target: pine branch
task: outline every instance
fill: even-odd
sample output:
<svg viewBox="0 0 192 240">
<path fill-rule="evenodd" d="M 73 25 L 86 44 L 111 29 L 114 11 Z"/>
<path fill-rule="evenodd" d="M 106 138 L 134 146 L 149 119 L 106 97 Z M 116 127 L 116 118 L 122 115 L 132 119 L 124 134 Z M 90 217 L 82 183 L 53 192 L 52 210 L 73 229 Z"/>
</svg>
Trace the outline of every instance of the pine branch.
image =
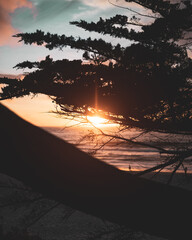
<svg viewBox="0 0 192 240">
<path fill-rule="evenodd" d="M 35 68 L 39 68 L 39 66 L 38 62 L 35 62 L 25 61 L 21 63 L 20 63 L 13 67 L 13 68 L 20 69 L 29 68 L 30 69 Z"/>
<path fill-rule="evenodd" d="M 70 24 L 80 27 L 90 32 L 91 31 L 97 32 L 103 34 L 103 35 L 108 34 L 114 37 L 123 38 L 131 40 L 139 41 L 139 33 L 132 29 L 130 30 L 129 30 L 124 26 L 132 25 L 141 27 L 145 25 L 137 23 L 136 23 L 128 21 L 127 17 L 126 16 L 116 15 L 116 16 L 109 19 L 103 20 L 101 17 L 100 20 L 96 23 L 92 22 L 90 23 L 86 23 L 88 22 L 82 20 L 78 22 L 79 21 L 70 22 Z M 115 24 L 117 24 L 121 26 L 122 27 L 116 27 Z"/>
<path fill-rule="evenodd" d="M 101 39 L 94 39 L 92 40 L 91 38 L 83 39 L 80 38 L 76 39 L 73 36 L 67 37 L 64 35 L 50 34 L 49 32 L 45 34 L 43 31 L 39 30 L 35 31 L 37 32 L 31 33 L 20 33 L 13 36 L 15 37 L 22 38 L 18 41 L 20 42 L 22 41 L 26 44 L 32 44 L 43 45 L 50 50 L 57 48 L 61 49 L 65 47 L 69 46 L 73 49 L 79 49 L 87 51 L 105 56 L 111 59 L 117 59 L 122 56 L 122 52 L 123 48 L 122 49 L 118 43 L 115 47 L 110 43 L 108 43 Z"/>
</svg>

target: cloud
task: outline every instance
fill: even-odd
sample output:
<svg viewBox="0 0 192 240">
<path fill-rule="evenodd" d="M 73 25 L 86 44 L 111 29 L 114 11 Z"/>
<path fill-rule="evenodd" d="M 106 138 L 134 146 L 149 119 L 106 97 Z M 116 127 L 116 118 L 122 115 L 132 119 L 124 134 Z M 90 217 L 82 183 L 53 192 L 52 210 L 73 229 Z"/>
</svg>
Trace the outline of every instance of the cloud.
<svg viewBox="0 0 192 240">
<path fill-rule="evenodd" d="M 73 20 L 81 19 L 81 18 L 85 19 L 85 16 L 88 17 L 97 15 L 99 11 L 97 10 L 99 9 L 94 9 L 96 10 L 88 10 L 80 12 L 76 14 L 74 14 L 72 18 L 73 18 Z"/>
<path fill-rule="evenodd" d="M 94 7 L 105 8 L 110 8 L 111 6 L 111 4 L 107 1 L 109 0 L 81 0 L 83 4 L 84 4 L 88 6 Z"/>
<path fill-rule="evenodd" d="M 7 45 L 13 43 L 12 37 L 11 37 L 15 32 L 16 34 L 16 29 L 14 29 L 11 23 L 11 18 L 10 14 L 14 12 L 17 8 L 27 7 L 28 8 L 34 9 L 33 5 L 30 1 L 26 0 L 0 0 L 0 37 L 1 35 L 0 42 L 0 46 L 5 45 Z"/>
</svg>

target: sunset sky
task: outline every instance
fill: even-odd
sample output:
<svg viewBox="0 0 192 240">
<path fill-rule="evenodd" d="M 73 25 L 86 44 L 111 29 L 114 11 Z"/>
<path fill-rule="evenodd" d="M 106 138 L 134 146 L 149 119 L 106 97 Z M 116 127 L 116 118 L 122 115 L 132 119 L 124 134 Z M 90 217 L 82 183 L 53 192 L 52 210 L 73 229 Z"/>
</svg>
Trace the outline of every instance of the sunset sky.
<svg viewBox="0 0 192 240">
<path fill-rule="evenodd" d="M 12 37 L 12 35 L 21 32 L 33 32 L 39 29 L 48 32 L 62 34 L 85 37 L 85 38 L 90 36 L 93 38 L 102 37 L 98 35 L 100 34 L 90 33 L 69 24 L 70 21 L 79 20 L 95 21 L 99 20 L 99 17 L 107 18 L 118 14 L 122 14 L 132 16 L 133 14 L 126 9 L 117 8 L 113 6 L 106 0 L 30 0 L 8 0 L 10 1 L 0 0 L 0 53 L 0 74 L 22 74 L 23 70 L 17 70 L 13 68 L 16 64 L 26 60 L 33 61 L 38 61 L 43 59 L 49 54 L 54 60 L 63 58 L 72 59 L 80 59 L 82 55 L 82 52 L 68 48 L 63 49 L 63 51 L 57 50 L 50 51 L 42 47 L 26 45 L 22 43 L 18 43 L 18 39 Z M 47 96 L 40 95 L 34 98 L 28 97 L 17 99 L 3 101 L 3 103 L 25 119 L 39 126 L 50 125 L 63 125 L 64 120 L 56 118 L 49 113 L 48 112 L 56 108 Z M 140 9 L 136 5 L 125 3 L 125 0 L 111 0 L 111 2 L 123 6 L 134 7 L 135 10 L 140 11 Z M 112 42 L 114 44 L 118 43 L 119 39 L 113 39 L 107 36 L 107 40 Z"/>
<path fill-rule="evenodd" d="M 25 0 L 10 0 L 8 1 L 0 0 L 0 32 L 1 36 L 0 43 L 0 74 L 19 74 L 23 72 L 12 68 L 18 63 L 27 60 L 32 61 L 36 61 L 44 59 L 46 55 L 49 55 L 55 59 L 69 58 L 67 59 L 81 58 L 83 52 L 71 50 L 70 48 L 66 48 L 62 51 L 56 50 L 50 51 L 42 47 L 23 45 L 23 43 L 18 43 L 18 39 L 12 37 L 12 35 L 21 32 L 33 32 L 39 29 L 48 32 L 62 34 L 85 37 L 91 36 L 95 38 L 99 36 L 98 34 L 90 33 L 69 24 L 70 21 L 83 19 L 89 21 L 95 21 L 99 20 L 99 17 L 107 18 L 116 14 L 127 14 L 132 15 L 128 10 L 117 8 L 113 6 L 106 0 L 53 0 L 55 1 L 47 0 L 33 0 L 29 1 Z M 115 0 L 110 0 L 117 4 L 130 6 L 122 0 L 117 1 Z M 115 44 L 117 40 L 113 40 Z"/>
</svg>

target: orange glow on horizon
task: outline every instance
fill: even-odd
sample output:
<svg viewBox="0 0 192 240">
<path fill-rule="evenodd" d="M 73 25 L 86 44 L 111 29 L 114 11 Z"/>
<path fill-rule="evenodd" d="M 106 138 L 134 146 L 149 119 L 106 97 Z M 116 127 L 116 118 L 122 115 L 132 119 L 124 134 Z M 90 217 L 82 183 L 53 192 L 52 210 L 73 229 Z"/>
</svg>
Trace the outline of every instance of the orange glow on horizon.
<svg viewBox="0 0 192 240">
<path fill-rule="evenodd" d="M 51 99 L 47 96 L 42 94 L 37 94 L 39 95 L 33 96 L 34 95 L 25 96 L 21 98 L 15 98 L 1 101 L 1 103 L 7 107 L 18 115 L 25 120 L 37 126 L 43 126 L 41 127 L 50 126 L 64 126 L 66 121 L 63 118 L 56 116 L 56 114 L 51 113 L 51 111 L 55 111 L 55 105 L 53 104 Z"/>
<path fill-rule="evenodd" d="M 15 98 L 1 101 L 1 103 L 7 107 L 18 115 L 25 120 L 37 126 L 46 127 L 63 127 L 67 126 L 67 127 L 71 126 L 72 127 L 79 124 L 80 127 L 94 127 L 92 126 L 99 127 L 114 127 L 118 125 L 112 122 L 107 119 L 99 116 L 101 114 L 95 114 L 91 116 L 86 116 L 82 116 L 84 119 L 82 123 L 77 119 L 66 118 L 51 112 L 56 112 L 56 106 L 48 96 L 41 94 L 37 95 L 32 95 L 26 96 L 22 98 Z"/>
</svg>

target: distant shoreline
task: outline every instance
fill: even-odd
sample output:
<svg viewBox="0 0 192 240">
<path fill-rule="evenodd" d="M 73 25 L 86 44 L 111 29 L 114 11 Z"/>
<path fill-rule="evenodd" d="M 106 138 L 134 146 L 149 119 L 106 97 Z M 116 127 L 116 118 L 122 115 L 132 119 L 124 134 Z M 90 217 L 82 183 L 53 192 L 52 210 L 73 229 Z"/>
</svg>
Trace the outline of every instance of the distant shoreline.
<svg viewBox="0 0 192 240">
<path fill-rule="evenodd" d="M 6 74 L 0 73 L 0 78 L 7 77 L 7 78 L 16 79 L 14 78 L 18 79 L 22 76 L 24 75 L 22 74 L 16 74 L 18 75 L 10 74 Z"/>
</svg>

